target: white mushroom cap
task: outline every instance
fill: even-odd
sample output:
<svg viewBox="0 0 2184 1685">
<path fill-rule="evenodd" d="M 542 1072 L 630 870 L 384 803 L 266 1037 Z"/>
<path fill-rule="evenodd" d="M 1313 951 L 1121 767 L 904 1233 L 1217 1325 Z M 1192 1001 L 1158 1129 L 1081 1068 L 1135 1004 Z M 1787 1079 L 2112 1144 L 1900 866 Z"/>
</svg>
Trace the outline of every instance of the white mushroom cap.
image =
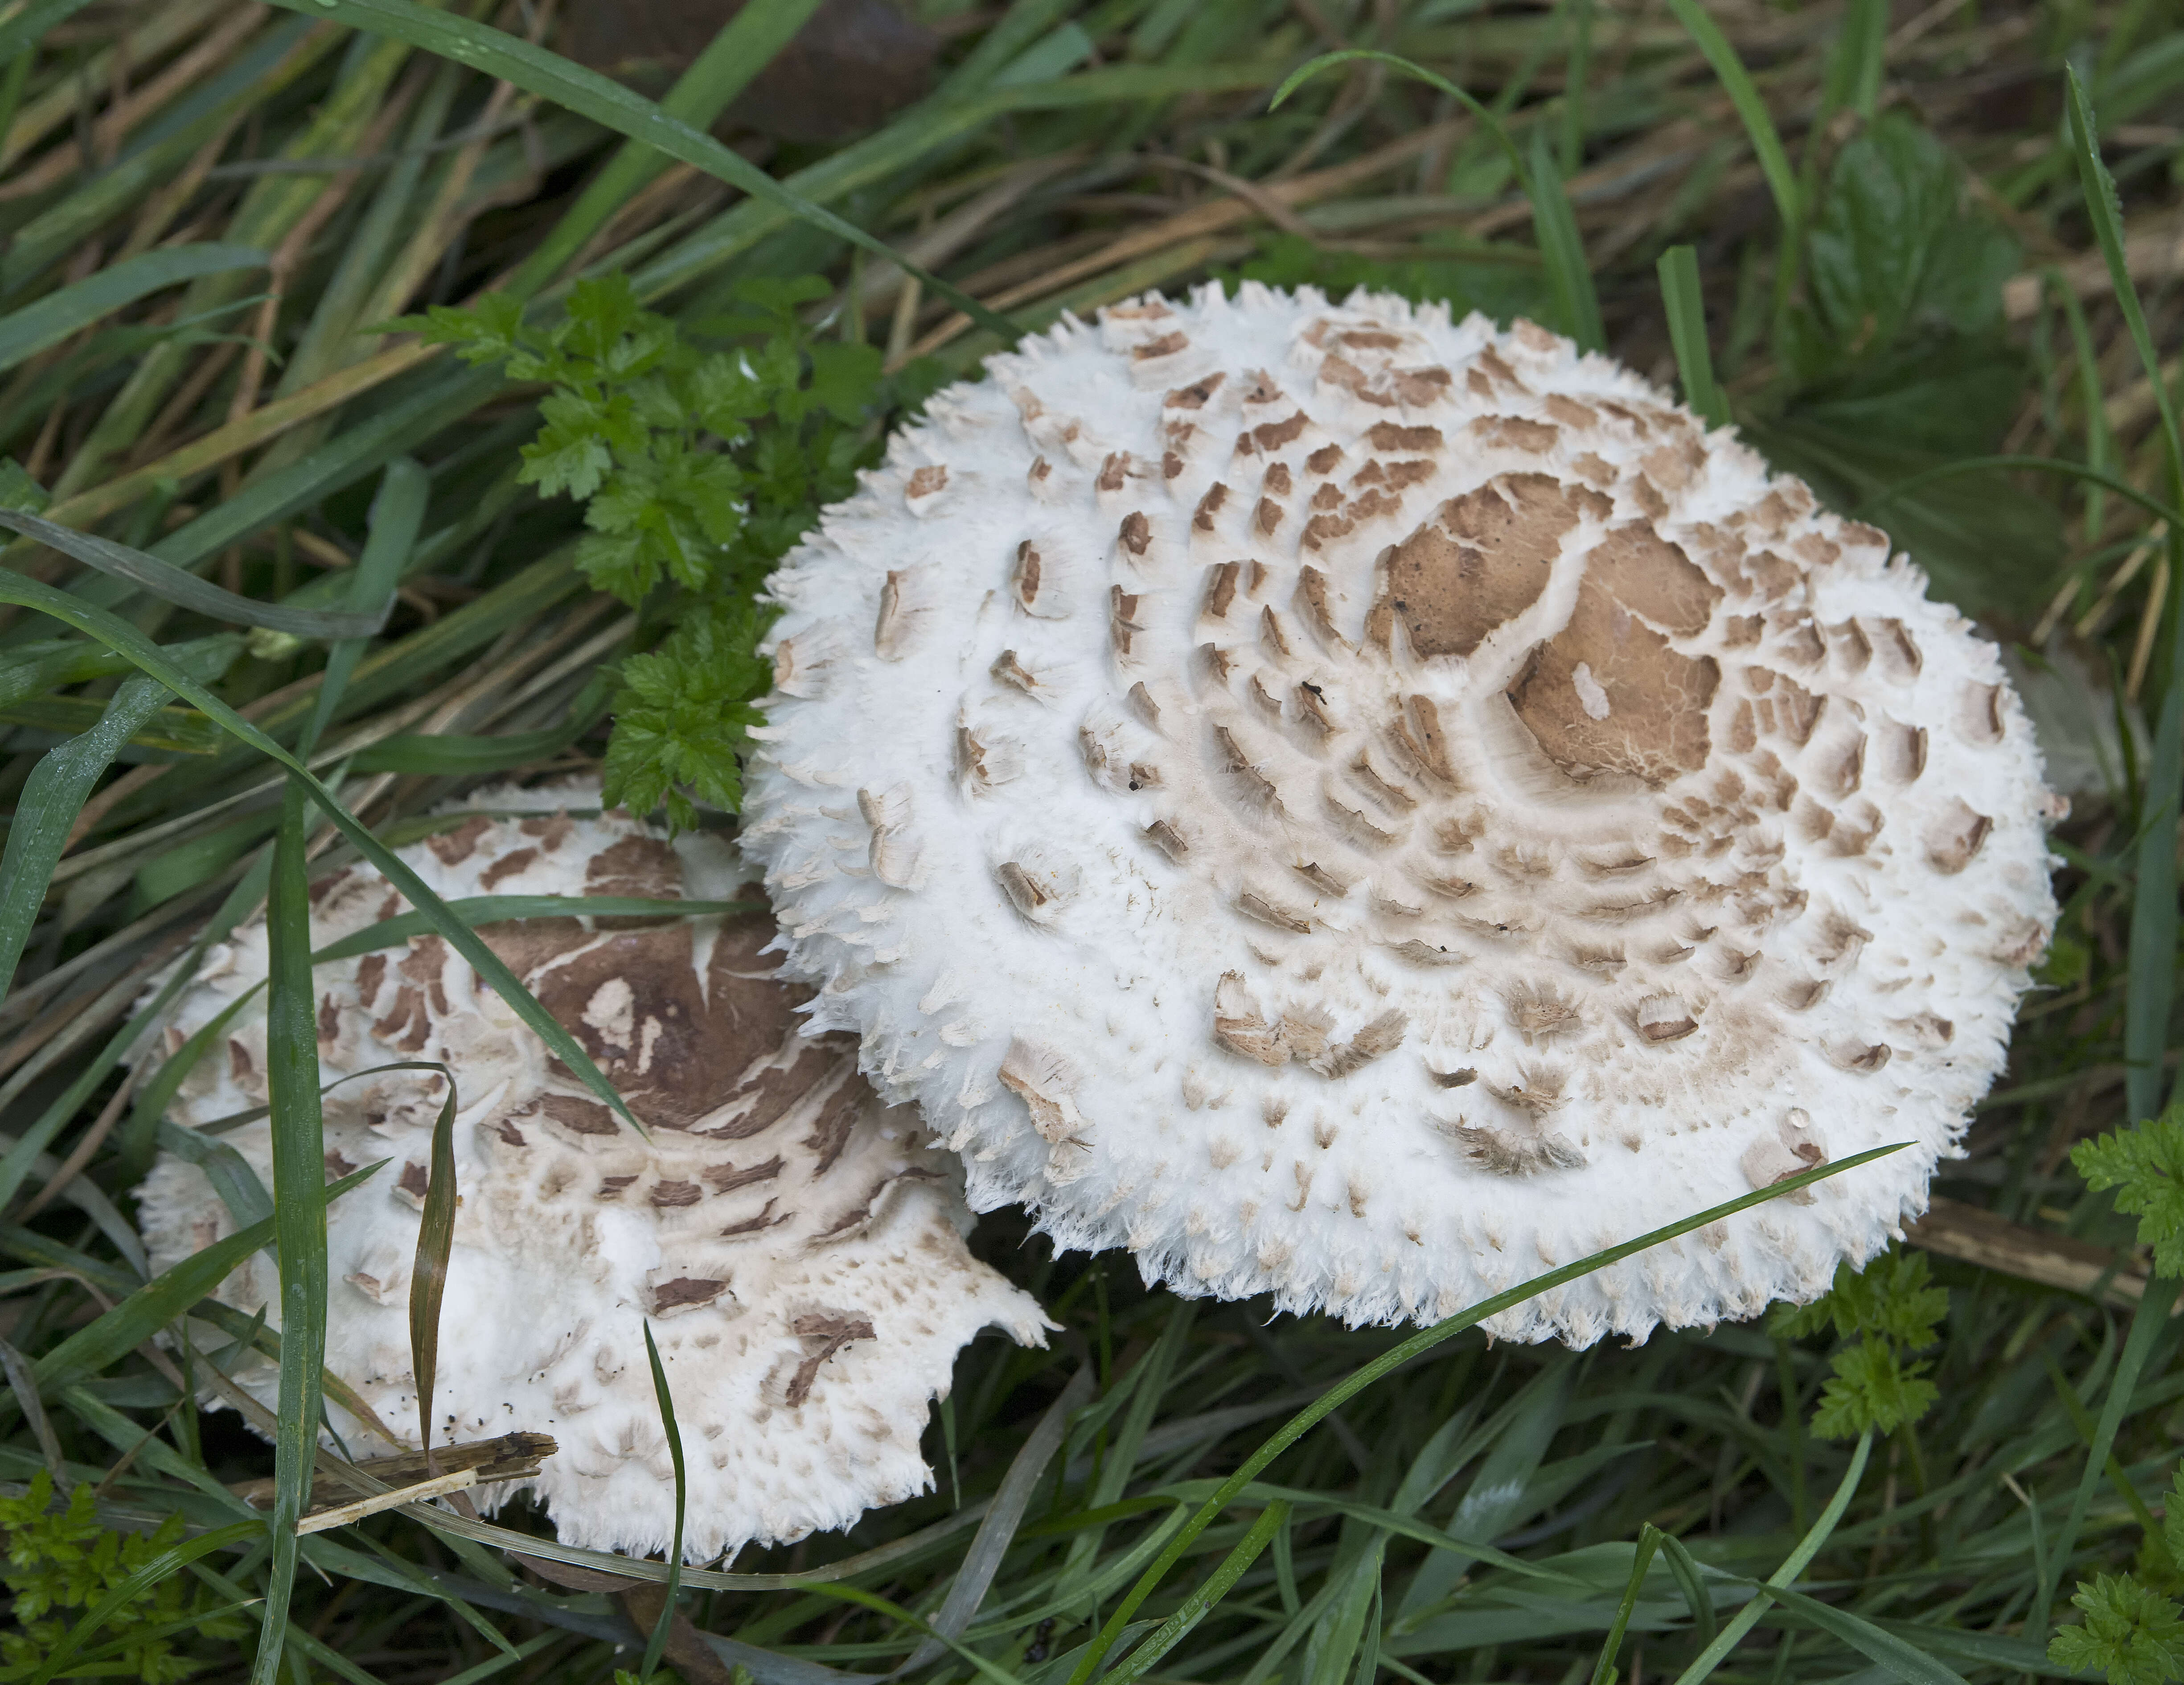
<svg viewBox="0 0 2184 1685">
<path fill-rule="evenodd" d="M 1534 1301 L 1488 1325 L 1502 1336 L 1575 1341 L 1752 1314 L 1774 1297 L 1808 1297 L 1898 1229 L 2001 1064 L 2017 998 L 2052 924 L 2039 756 L 1993 650 L 1872 527 L 1847 522 L 1629 371 L 1546 332 L 1361 293 L 1340 304 L 1250 285 L 1070 321 L 947 391 L 775 576 L 777 693 L 752 775 L 746 847 L 764 858 L 794 964 L 822 986 L 811 1027 L 860 1032 L 866 1072 L 966 1154 L 973 1207 L 1023 1200 L 1063 1246 L 1129 1246 L 1151 1280 L 1373 1322 L 1436 1319 L 1534 1275 L 1825 1160 L 1892 1141 L 1912 1149 Z"/>
<path fill-rule="evenodd" d="M 437 936 L 316 969 L 324 1080 L 400 1060 L 443 1060 L 457 1076 L 457 1215 L 437 1345 L 435 1443 L 531 1429 L 560 1441 L 534 1481 L 481 1492 L 492 1500 L 535 1489 L 566 1543 L 641 1553 L 664 1550 L 671 1540 L 673 1473 L 643 1339 L 652 1320 L 688 1466 L 686 1553 L 693 1559 L 850 1525 L 868 1507 L 907 1499 L 931 1483 L 918 1444 L 932 1398 L 947 1393 L 956 1352 L 988 1325 L 1040 1345 L 1047 1323 L 1035 1303 L 965 1250 L 969 1219 L 952 1159 L 928 1146 L 915 1113 L 885 1107 L 857 1076 L 847 1038 L 800 1039 L 793 1008 L 803 997 L 762 957 L 774 924 L 760 912 L 658 923 L 626 918 L 541 920 L 488 928 L 485 938 L 607 1073 L 651 1135 L 649 1144 L 617 1121 Z M 407 1307 L 433 1125 L 445 1092 L 433 1073 L 393 1071 L 333 1087 L 325 1100 L 329 1180 L 380 1158 L 393 1162 L 331 1208 L 328 1364 L 409 1446 L 417 1442 Z M 443 897 L 499 893 L 730 899 L 754 891 L 725 844 L 700 835 L 667 843 L 619 812 L 593 819 L 548 812 L 518 820 L 475 816 L 403 855 Z M 141 1220 L 154 1266 L 164 1268 L 236 1227 L 202 1170 L 164 1155 L 141 1191 Z M 265 1102 L 263 991 L 185 1085 L 173 1116 L 192 1127 Z M 169 1051 L 267 973 L 266 929 L 254 921 L 212 953 L 166 1031 Z M 407 909 L 381 876 L 358 867 L 324 884 L 313 914 L 315 946 Z M 231 1275 L 220 1297 L 279 1323 L 273 1265 L 259 1257 Z M 269 1126 L 259 1121 L 222 1135 L 270 1184 Z M 236 1378 L 269 1406 L 278 1394 L 276 1370 L 262 1360 Z M 352 1448 L 376 1437 L 335 1409 Z M 521 806 L 525 793 L 500 791 L 480 805 Z"/>
</svg>

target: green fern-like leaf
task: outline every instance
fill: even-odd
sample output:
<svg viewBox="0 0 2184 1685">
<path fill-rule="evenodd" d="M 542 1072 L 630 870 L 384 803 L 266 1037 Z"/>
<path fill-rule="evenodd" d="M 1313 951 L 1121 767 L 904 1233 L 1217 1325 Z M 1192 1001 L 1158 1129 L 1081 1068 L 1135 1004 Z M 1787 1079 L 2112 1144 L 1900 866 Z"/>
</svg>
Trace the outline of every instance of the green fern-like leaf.
<svg viewBox="0 0 2184 1685">
<path fill-rule="evenodd" d="M 2133 1576 L 2101 1575 L 2090 1583 L 2081 1582 L 2071 1602 L 2084 1614 L 2083 1624 L 2060 1627 L 2048 1649 L 2050 1660 L 2067 1671 L 2102 1671 L 2110 1685 L 2174 1685 L 2184 1677 L 2184 1612 L 2175 1601 L 2147 1587 Z"/>
<path fill-rule="evenodd" d="M 2167 1276 L 2184 1274 L 2184 1107 L 2174 1106 L 2156 1119 L 2078 1144 L 2072 1151 L 2072 1162 L 2092 1191 L 2114 1190 L 2116 1210 L 2139 1219 L 2137 1241 L 2153 1249 L 2154 1270 Z"/>
</svg>

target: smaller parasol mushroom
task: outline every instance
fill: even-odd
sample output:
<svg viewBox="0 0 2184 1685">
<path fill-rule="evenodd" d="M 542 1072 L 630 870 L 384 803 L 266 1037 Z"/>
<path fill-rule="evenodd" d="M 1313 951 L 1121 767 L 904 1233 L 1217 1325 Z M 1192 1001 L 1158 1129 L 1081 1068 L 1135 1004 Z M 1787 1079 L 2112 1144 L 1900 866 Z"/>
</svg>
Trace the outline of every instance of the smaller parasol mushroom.
<svg viewBox="0 0 2184 1685">
<path fill-rule="evenodd" d="M 552 1433 L 562 1448 L 532 1480 L 495 1493 L 535 1489 L 567 1544 L 643 1553 L 665 1549 L 672 1536 L 672 1470 L 644 1346 L 649 1319 L 674 1398 L 688 1468 L 687 1554 L 693 1560 L 851 1524 L 866 1508 L 906 1499 L 931 1481 L 918 1443 L 932 1398 L 946 1393 L 957 1350 L 989 1325 L 1040 1345 L 1047 1323 L 1035 1303 L 969 1254 L 957 1167 L 928 1145 L 914 1113 L 883 1105 L 855 1073 L 853 1042 L 797 1035 L 799 990 L 775 977 L 771 917 L 757 911 L 680 918 L 557 918 L 489 927 L 485 938 L 606 1073 L 651 1135 L 643 1140 L 588 1093 L 437 935 L 316 968 L 320 1055 L 325 1081 L 403 1061 L 443 1062 L 459 1085 L 454 1141 L 460 1199 L 440 1325 L 434 1442 L 526 1429 Z M 331 1210 L 328 1363 L 407 1445 L 418 1435 L 406 1312 L 433 1124 L 446 1091 L 434 1074 L 405 1068 L 355 1077 L 326 1095 L 326 1177 L 392 1161 Z M 539 794 L 502 789 L 479 800 L 512 816 L 471 812 L 404 856 L 443 897 L 507 894 L 725 900 L 755 894 L 727 845 L 701 834 L 668 841 L 626 817 L 538 810 Z M 235 1220 L 202 1169 L 167 1154 L 141 1190 L 141 1221 L 154 1264 L 162 1268 L 233 1231 Z M 193 1128 L 265 1102 L 265 1025 L 260 990 L 183 1085 L 172 1119 Z M 266 929 L 254 921 L 210 953 L 159 1044 L 168 1053 L 266 975 Z M 383 877 L 354 866 L 314 886 L 314 945 L 322 946 L 407 910 Z M 271 1266 L 260 1258 L 233 1272 L 220 1297 L 279 1323 Z M 257 1121 L 220 1137 L 270 1182 L 269 1126 Z M 270 1405 L 278 1376 L 262 1361 L 235 1378 Z M 335 1410 L 352 1448 L 377 1437 Z M 563 790 L 546 801 L 597 804 L 596 792 Z"/>
</svg>

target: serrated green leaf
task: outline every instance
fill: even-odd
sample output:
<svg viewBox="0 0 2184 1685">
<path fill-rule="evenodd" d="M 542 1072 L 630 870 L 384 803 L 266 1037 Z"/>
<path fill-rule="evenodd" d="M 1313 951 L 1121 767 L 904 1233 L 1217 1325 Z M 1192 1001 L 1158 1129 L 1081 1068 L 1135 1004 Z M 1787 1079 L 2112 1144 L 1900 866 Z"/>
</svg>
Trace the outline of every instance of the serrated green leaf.
<svg viewBox="0 0 2184 1685">
<path fill-rule="evenodd" d="M 2176 1602 L 2151 1590 L 2132 1576 L 2103 1575 L 2081 1585 L 2071 1600 L 2085 1616 L 2082 1624 L 2058 1629 L 2048 1652 L 2056 1664 L 2071 1670 L 2098 1669 L 2112 1685 L 2173 1685 L 2184 1677 L 2184 1612 Z"/>
</svg>

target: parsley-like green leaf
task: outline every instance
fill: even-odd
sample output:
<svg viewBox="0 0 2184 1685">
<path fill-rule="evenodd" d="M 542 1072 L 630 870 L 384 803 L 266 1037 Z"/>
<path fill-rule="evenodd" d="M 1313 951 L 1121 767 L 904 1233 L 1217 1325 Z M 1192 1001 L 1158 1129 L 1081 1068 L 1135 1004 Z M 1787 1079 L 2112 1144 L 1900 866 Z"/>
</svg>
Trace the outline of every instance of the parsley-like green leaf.
<svg viewBox="0 0 2184 1685">
<path fill-rule="evenodd" d="M 2114 1190 L 2117 1211 L 2139 1218 L 2137 1241 L 2153 1248 L 2154 1270 L 2164 1275 L 2184 1275 L 2184 1107 L 2172 1106 L 2159 1118 L 2078 1144 L 2072 1151 L 2072 1162 L 2092 1190 Z"/>
<path fill-rule="evenodd" d="M 621 665 L 622 689 L 615 704 L 616 722 L 604 766 L 605 799 L 610 804 L 644 812 L 665 804 L 671 824 L 680 829 L 696 823 L 696 811 L 685 789 L 711 806 L 733 811 L 741 801 L 739 752 L 747 745 L 749 728 L 763 721 L 752 700 L 771 683 L 771 667 L 755 650 L 771 614 L 747 601 L 694 618 L 680 627 L 654 652 L 631 657 Z"/>
<path fill-rule="evenodd" d="M 0 1498 L 0 1543 L 5 1544 L 0 1580 L 13 1594 L 13 1630 L 0 1630 L 0 1681 L 31 1677 L 86 1609 L 98 1603 L 154 1557 L 181 1541 L 185 1518 L 176 1514 L 149 1534 L 122 1534 L 104 1530 L 96 1517 L 92 1487 L 79 1484 L 65 1505 L 55 1509 L 51 1477 L 41 1470 L 21 1498 Z M 204 1665 L 176 1651 L 192 1622 L 198 1635 L 231 1644 L 242 1634 L 240 1623 L 209 1608 L 204 1592 L 186 1575 L 175 1574 L 151 1585 L 109 1615 L 98 1636 L 103 1658 L 79 1673 L 141 1681 L 142 1685 L 176 1685 Z"/>
<path fill-rule="evenodd" d="M 2098 1575 L 2092 1583 L 2081 1582 L 2071 1601 L 2086 1615 L 2082 1625 L 2063 1626 L 2056 1632 L 2048 1649 L 2049 1660 L 2070 1671 L 2101 1670 L 2110 1685 L 2174 1685 L 2184 1677 L 2184 1610 L 2130 1576 Z"/>
<path fill-rule="evenodd" d="M 1861 1272 L 1847 1263 L 1839 1265 L 1831 1291 L 1809 1305 L 1778 1311 L 1774 1328 L 1787 1337 L 1801 1337 L 1832 1327 L 1838 1336 L 1876 1335 L 1914 1351 L 1932 1344 L 1948 1308 L 1947 1290 L 1930 1284 L 1929 1264 L 1923 1253 L 1900 1250 L 1877 1258 Z"/>
<path fill-rule="evenodd" d="M 727 347 L 705 348 L 644 307 L 626 277 L 606 275 L 571 288 L 562 318 L 549 325 L 526 323 L 515 301 L 490 295 L 469 311 L 439 310 L 404 322 L 480 362 L 500 357 L 512 379 L 544 383 L 539 436 L 524 449 L 520 479 L 548 497 L 568 496 L 586 505 L 577 563 L 594 586 L 641 610 L 642 638 L 666 638 L 621 664 L 605 771 L 608 799 L 644 812 L 663 806 L 675 827 L 695 823 L 698 802 L 733 810 L 741 797 L 739 759 L 769 676 L 755 648 L 769 616 L 751 601 L 763 575 L 813 524 L 821 508 L 855 490 L 856 470 L 876 458 L 883 385 L 879 353 L 863 344 L 812 340 L 797 311 L 832 290 L 816 277 L 744 281 L 732 290 L 729 310 L 694 328 L 693 335 L 729 337 Z"/>
<path fill-rule="evenodd" d="M 1831 1360 L 1832 1377 L 1825 1384 L 1814 1420 L 1814 1431 L 1824 1438 L 1853 1439 L 1869 1429 L 1885 1434 L 1920 1418 L 1938 1399 L 1938 1388 L 1922 1377 L 1926 1365 L 1916 1363 L 1906 1366 L 1886 1341 L 1868 1337 L 1838 1352 Z"/>
</svg>

